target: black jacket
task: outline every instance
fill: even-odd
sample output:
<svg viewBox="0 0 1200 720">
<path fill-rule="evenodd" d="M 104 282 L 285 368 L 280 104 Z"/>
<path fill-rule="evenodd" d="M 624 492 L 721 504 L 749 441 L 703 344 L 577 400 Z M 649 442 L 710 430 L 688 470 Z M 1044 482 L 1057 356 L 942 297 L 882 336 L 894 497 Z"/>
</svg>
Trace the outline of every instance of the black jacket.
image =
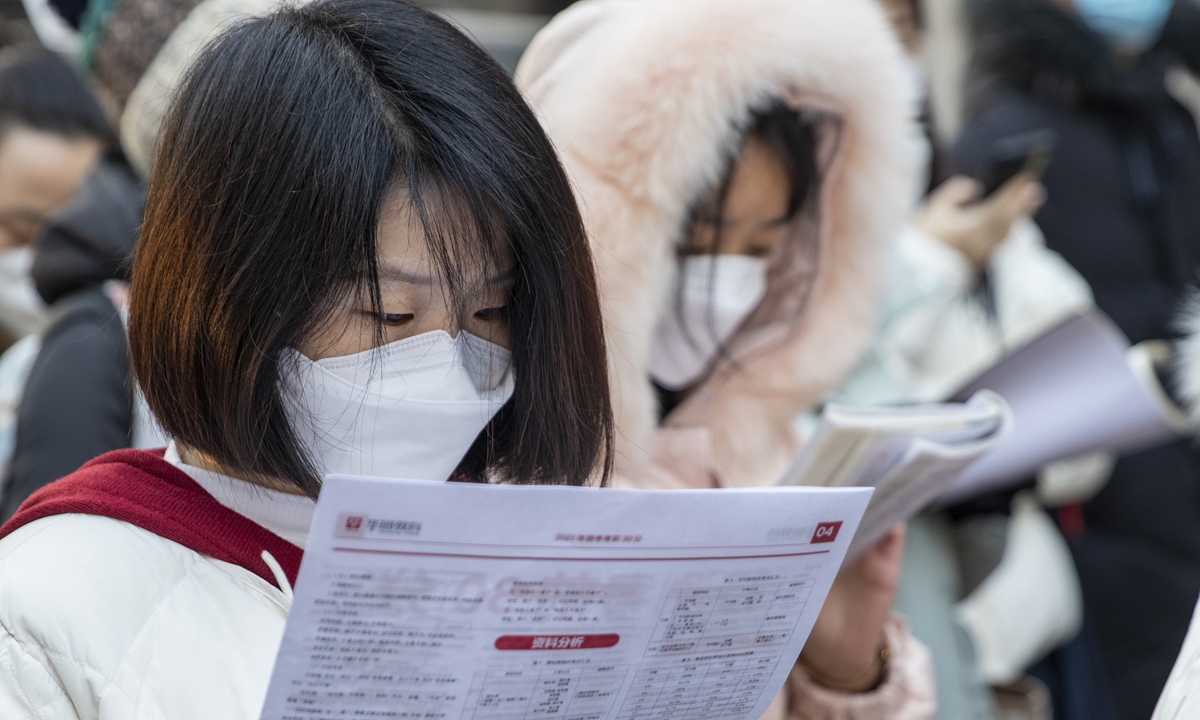
<svg viewBox="0 0 1200 720">
<path fill-rule="evenodd" d="M 1118 71 L 1104 40 L 1049 0 L 975 0 L 971 7 L 976 50 L 971 114 L 951 157 L 962 171 L 981 176 L 995 140 L 1033 129 L 1052 128 L 1059 134 L 1057 151 L 1043 178 L 1049 199 L 1036 217 L 1050 248 L 1062 254 L 1092 286 L 1097 303 L 1134 342 L 1175 336 L 1173 319 L 1200 266 L 1200 145 L 1195 118 L 1166 92 L 1163 79 L 1169 67 L 1183 65 L 1200 68 L 1200 11 L 1180 1 L 1160 44 L 1129 67 Z M 1120 459 L 1110 484 L 1085 508 L 1087 533 L 1074 547 L 1087 609 L 1094 624 L 1120 719 L 1148 718 L 1183 640 L 1200 588 L 1200 459 L 1187 442 Z"/>
<path fill-rule="evenodd" d="M 36 248 L 33 276 L 40 294 L 50 305 L 54 320 L 44 335 L 41 351 L 32 369 L 19 410 L 16 443 L 0 517 L 6 520 L 33 491 L 77 469 L 85 462 L 105 452 L 129 446 L 133 419 L 133 396 L 127 339 L 122 320 L 101 287 L 105 281 L 126 279 L 142 215 L 144 191 L 129 167 L 120 158 L 106 158 L 90 173 L 69 205 L 48 224 Z"/>
</svg>

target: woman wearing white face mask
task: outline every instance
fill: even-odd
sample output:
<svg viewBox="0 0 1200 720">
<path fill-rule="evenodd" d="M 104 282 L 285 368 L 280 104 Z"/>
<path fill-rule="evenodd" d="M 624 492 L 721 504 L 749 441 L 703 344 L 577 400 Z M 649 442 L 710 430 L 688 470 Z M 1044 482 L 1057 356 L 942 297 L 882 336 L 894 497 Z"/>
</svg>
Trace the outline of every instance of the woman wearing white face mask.
<svg viewBox="0 0 1200 720">
<path fill-rule="evenodd" d="M 734 487 L 772 484 L 800 445 L 792 420 L 821 400 L 853 366 L 871 336 L 873 307 L 882 288 L 885 246 L 909 209 L 915 134 L 899 48 L 874 0 L 742 0 L 584 0 L 561 14 L 534 40 L 518 67 L 517 80 L 532 100 L 576 183 L 597 259 L 608 334 L 618 445 L 615 478 L 621 484 L 650 488 Z M 934 713 L 927 653 L 888 615 L 903 538 L 899 530 L 839 577 L 789 683 L 767 716 L 773 718 L 928 718 Z"/>
<path fill-rule="evenodd" d="M 449 24 L 423 10 L 389 0 L 327 0 L 234 25 L 203 52 L 185 77 L 161 133 L 133 275 L 129 326 L 132 362 L 148 402 L 175 443 L 164 452 L 124 450 L 105 455 L 32 495 L 0 534 L 0 718 L 250 720 L 259 716 L 323 473 L 343 472 L 444 481 L 583 484 L 607 477 L 611 428 L 603 336 L 588 244 L 566 177 L 537 121 L 498 66 Z"/>
</svg>

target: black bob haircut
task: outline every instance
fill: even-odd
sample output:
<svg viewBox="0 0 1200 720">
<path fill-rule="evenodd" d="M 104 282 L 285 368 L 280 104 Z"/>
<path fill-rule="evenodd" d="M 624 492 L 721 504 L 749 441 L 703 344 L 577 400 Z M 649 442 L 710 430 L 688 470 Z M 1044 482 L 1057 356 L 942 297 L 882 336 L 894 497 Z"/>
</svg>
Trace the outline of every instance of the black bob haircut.
<svg viewBox="0 0 1200 720">
<path fill-rule="evenodd" d="M 203 51 L 177 91 L 160 137 L 132 279 L 130 337 L 133 366 L 151 408 L 169 435 L 236 472 L 289 484 L 315 498 L 320 488 L 318 470 L 288 423 L 279 387 L 281 355 L 319 330 L 334 308 L 356 292 L 374 310 L 380 309 L 376 233 L 385 198 L 393 188 L 406 189 L 450 298 L 463 307 L 466 263 L 492 269 L 506 247 L 517 262 L 508 313 L 515 387 L 513 396 L 477 439 L 458 469 L 472 480 L 577 485 L 608 477 L 611 467 L 613 428 L 594 268 L 577 204 L 554 149 L 530 110 L 502 69 L 450 24 L 427 11 L 396 0 L 325 0 L 234 25 Z"/>
<path fill-rule="evenodd" d="M 15 127 L 25 127 L 70 138 L 95 138 L 110 148 L 115 148 L 117 143 L 103 110 L 76 71 L 64 60 L 52 52 L 36 45 L 13 46 L 0 52 L 0 135 Z"/>
</svg>

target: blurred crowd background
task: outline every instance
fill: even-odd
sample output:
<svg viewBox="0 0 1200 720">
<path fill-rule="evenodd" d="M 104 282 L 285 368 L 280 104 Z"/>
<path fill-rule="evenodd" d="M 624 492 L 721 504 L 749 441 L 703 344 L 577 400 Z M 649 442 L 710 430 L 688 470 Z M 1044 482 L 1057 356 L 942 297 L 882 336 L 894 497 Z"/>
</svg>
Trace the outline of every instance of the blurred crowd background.
<svg viewBox="0 0 1200 720">
<path fill-rule="evenodd" d="M 422 0 L 419 4 L 435 9 L 456 20 L 476 38 L 510 71 L 514 70 L 522 52 L 533 37 L 553 16 L 571 4 L 571 0 Z M 925 54 L 929 61 L 938 128 L 944 139 L 952 138 L 961 125 L 965 74 L 969 56 L 969 38 L 963 0 L 922 0 Z M 60 51 L 73 52 L 79 44 L 56 14 L 48 13 L 46 4 L 40 0 L 4 0 L 0 5 L 0 14 L 5 24 L 5 41 L 12 43 L 35 38 L 32 23 L 38 23 L 43 39 Z M 78 22 L 86 4 L 80 0 L 65 0 L 61 7 Z"/>
</svg>

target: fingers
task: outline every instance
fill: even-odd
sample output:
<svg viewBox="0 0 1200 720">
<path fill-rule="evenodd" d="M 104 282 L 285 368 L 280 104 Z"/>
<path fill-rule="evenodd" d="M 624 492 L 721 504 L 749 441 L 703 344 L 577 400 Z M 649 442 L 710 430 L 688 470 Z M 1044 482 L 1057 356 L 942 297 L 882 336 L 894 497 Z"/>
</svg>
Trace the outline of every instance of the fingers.
<svg viewBox="0 0 1200 720">
<path fill-rule="evenodd" d="M 1033 214 L 1045 200 L 1045 190 L 1037 179 L 1025 173 L 1020 173 L 1001 186 L 984 204 L 986 212 L 993 216 L 996 220 L 1010 225 L 1018 219 Z"/>
<path fill-rule="evenodd" d="M 981 200 L 982 188 L 978 182 L 965 176 L 953 176 L 934 191 L 913 221 L 913 226 L 927 235 L 960 252 L 977 269 L 987 264 L 994 249 L 1009 233 L 1012 225 L 1017 219 L 1032 214 L 1044 200 L 1044 190 L 1038 181 L 1028 174 L 1019 174 L 992 194 Z"/>
<path fill-rule="evenodd" d="M 928 202 L 932 205 L 947 205 L 955 207 L 959 207 L 978 200 L 982 194 L 982 186 L 974 179 L 961 175 L 957 175 L 950 178 L 940 185 L 929 195 Z"/>
<path fill-rule="evenodd" d="M 868 550 L 864 553 L 864 557 L 871 556 L 876 559 L 887 561 L 896 561 L 903 555 L 903 551 L 906 532 L 906 524 L 902 522 L 894 527 Z"/>
</svg>

